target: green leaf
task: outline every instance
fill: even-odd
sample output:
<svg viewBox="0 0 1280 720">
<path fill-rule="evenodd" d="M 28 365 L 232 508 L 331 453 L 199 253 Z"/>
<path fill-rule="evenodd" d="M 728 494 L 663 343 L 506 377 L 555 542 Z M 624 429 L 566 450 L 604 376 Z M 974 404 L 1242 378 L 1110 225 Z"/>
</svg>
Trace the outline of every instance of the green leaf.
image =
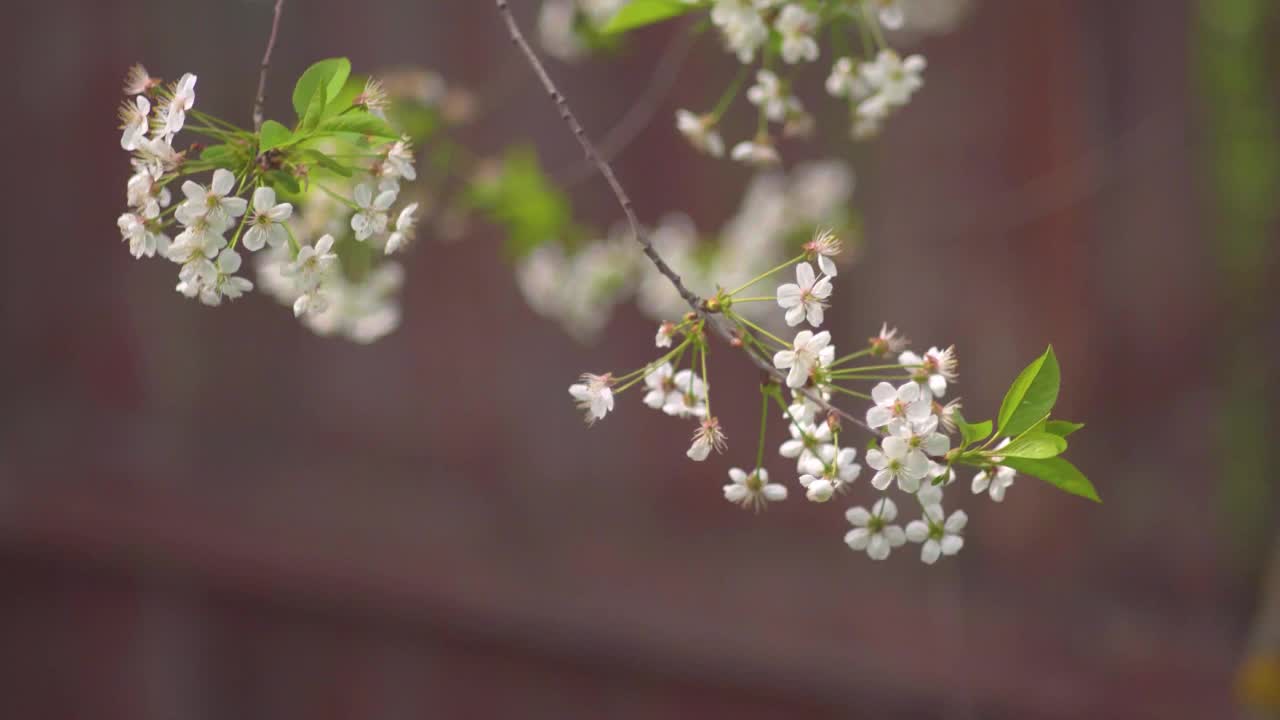
<svg viewBox="0 0 1280 720">
<path fill-rule="evenodd" d="M 1053 350 L 1050 346 L 1044 353 L 1024 369 L 1013 382 L 1003 400 L 998 416 L 997 432 L 1003 435 L 1014 436 L 1021 434 L 1045 418 L 1052 409 L 1057 400 L 1060 384 L 1060 369 Z"/>
<path fill-rule="evenodd" d="M 301 153 L 315 164 L 331 172 L 344 177 L 350 177 L 352 174 L 352 170 L 345 166 L 318 150 L 308 148 Z"/>
<path fill-rule="evenodd" d="M 1064 438 L 1083 428 L 1085 424 L 1061 420 L 1050 420 L 1045 423 L 1044 431 L 1060 436 Z"/>
<path fill-rule="evenodd" d="M 205 161 L 213 163 L 217 167 L 238 170 L 242 169 L 247 163 L 247 154 L 243 151 L 243 147 L 234 147 L 228 144 L 219 144 L 206 147 L 201 153 L 200 158 Z"/>
<path fill-rule="evenodd" d="M 515 147 L 508 150 L 500 170 L 473 183 L 468 192 L 468 198 L 473 206 L 482 211 L 489 220 L 503 227 L 508 235 L 506 249 L 513 258 L 520 258 L 547 242 L 564 240 L 567 233 L 571 232 L 571 207 L 567 196 L 547 178 L 540 167 L 536 153 L 530 147 Z"/>
<path fill-rule="evenodd" d="M 365 111 L 352 111 L 339 116 L 324 119 L 319 123 L 317 130 L 323 132 L 343 132 L 389 139 L 398 139 L 401 135 L 393 129 L 383 120 Z"/>
<path fill-rule="evenodd" d="M 1098 502 L 1102 502 L 1094 486 L 1073 464 L 1063 458 L 1056 457 L 1047 459 L 1007 458 L 1002 464 L 1024 474 L 1038 478 L 1066 492 Z"/>
<path fill-rule="evenodd" d="M 323 60 L 311 65 L 299 78 L 293 91 L 292 103 L 298 118 L 304 117 L 314 95 L 319 87 L 324 87 L 326 97 L 335 97 L 341 92 L 350 73 L 351 66 L 348 59 L 339 57 Z"/>
<path fill-rule="evenodd" d="M 300 120 L 298 134 L 307 135 L 314 131 L 319 124 L 324 114 L 328 98 L 328 93 L 325 85 L 320 85 L 314 90 L 305 112 Z"/>
<path fill-rule="evenodd" d="M 259 153 L 264 152 L 284 146 L 294 141 L 293 133 L 289 129 L 278 122 L 271 120 L 267 120 L 262 125 L 259 138 Z"/>
<path fill-rule="evenodd" d="M 1044 459 L 1054 457 L 1066 450 L 1067 444 L 1065 439 L 1055 434 L 1044 432 L 1028 432 L 1013 440 L 1009 445 L 990 452 L 1004 458 L 1013 457 L 1035 459 Z"/>
<path fill-rule="evenodd" d="M 970 445 L 981 441 L 989 437 L 992 431 L 992 423 L 990 420 L 972 424 L 968 422 L 958 413 L 955 418 L 957 427 L 959 428 L 965 445 Z"/>
<path fill-rule="evenodd" d="M 679 0 L 633 0 L 621 8 L 601 29 L 602 34 L 613 34 L 623 32 L 667 20 L 684 14 L 698 7 Z"/>
<path fill-rule="evenodd" d="M 297 195 L 301 192 L 301 188 L 296 179 L 290 174 L 282 170 L 272 170 L 266 174 L 266 180 L 278 191 L 284 191 L 280 194 L 286 194 Z"/>
</svg>

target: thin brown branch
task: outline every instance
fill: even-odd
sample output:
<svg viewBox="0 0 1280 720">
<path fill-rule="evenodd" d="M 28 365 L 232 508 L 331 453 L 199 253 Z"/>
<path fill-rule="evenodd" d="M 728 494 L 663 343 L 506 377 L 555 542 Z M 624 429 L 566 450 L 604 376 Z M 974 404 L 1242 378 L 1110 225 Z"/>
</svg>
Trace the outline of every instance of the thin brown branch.
<svg viewBox="0 0 1280 720">
<path fill-rule="evenodd" d="M 276 0 L 270 32 L 260 67 L 260 75 L 253 108 L 253 123 L 255 132 L 260 131 L 264 118 L 265 87 L 272 53 L 276 42 L 279 24 L 283 8 L 284 0 Z"/>
<path fill-rule="evenodd" d="M 715 335 L 728 344 L 741 346 L 752 363 L 776 382 L 785 385 L 785 374 L 773 366 L 771 360 L 737 338 L 734 327 L 722 314 L 709 312 L 701 299 L 686 286 L 678 274 L 672 269 L 655 249 L 647 233 L 638 220 L 631 200 L 608 162 L 600 154 L 571 110 L 565 98 L 551 79 L 544 66 L 525 38 L 511 12 L 507 0 L 495 0 L 498 10 L 507 26 L 512 43 L 518 47 L 539 79 L 545 91 L 555 103 L 561 117 L 572 132 L 589 160 L 606 180 L 623 211 L 633 236 L 641 246 L 644 253 L 692 309 L 706 320 L 706 325 Z M 856 425 L 867 428 L 864 422 L 823 400 L 818 393 L 807 387 L 797 391 L 826 410 Z"/>
<path fill-rule="evenodd" d="M 649 80 L 649 84 L 635 100 L 621 119 L 603 135 L 597 146 L 601 157 L 610 162 L 630 145 L 650 123 L 661 105 L 663 99 L 675 84 L 686 59 L 699 36 L 690 28 L 680 28 L 663 51 Z M 564 177 L 564 185 L 571 187 L 590 178 L 596 169 L 593 163 L 586 161 L 556 175 Z"/>
</svg>

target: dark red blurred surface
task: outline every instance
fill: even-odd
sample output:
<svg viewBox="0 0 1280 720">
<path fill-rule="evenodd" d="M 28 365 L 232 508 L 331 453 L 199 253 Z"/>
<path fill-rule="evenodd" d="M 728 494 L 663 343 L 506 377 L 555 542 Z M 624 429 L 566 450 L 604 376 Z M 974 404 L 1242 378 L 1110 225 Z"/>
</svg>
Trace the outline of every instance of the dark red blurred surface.
<svg viewBox="0 0 1280 720">
<path fill-rule="evenodd" d="M 1063 415 L 1090 423 L 1071 451 L 1107 500 L 1100 508 L 1021 479 L 1001 506 L 965 497 L 971 528 L 964 553 L 940 567 L 922 568 L 910 552 L 878 566 L 848 552 L 840 513 L 789 501 L 756 518 L 727 506 L 718 489 L 734 455 L 694 467 L 682 457 L 687 431 L 624 399 L 617 417 L 585 431 L 563 389 L 580 370 L 624 366 L 649 351 L 651 323 L 625 309 L 597 347 L 577 347 L 522 305 L 492 231 L 476 228 L 460 244 L 421 242 L 410 259 L 404 328 L 368 349 L 314 337 L 263 296 L 211 311 L 176 296 L 169 265 L 130 259 L 114 229 L 128 169 L 113 126 L 119 76 L 137 59 L 164 76 L 198 72 L 201 105 L 245 121 L 269 11 L 266 2 L 167 3 L 54 2 L 25 8 L 6 45 L 40 70 L 38 81 L 10 83 L 30 117 L 5 186 L 9 240 L 0 247 L 0 408 L 0 716 L 20 718 L 782 717 L 1215 718 L 1229 713 L 1231 669 L 1243 643 L 1256 568 L 1235 563 L 1209 509 L 1215 479 L 1211 429 L 1216 378 L 1209 344 L 1218 311 L 1188 55 L 1186 2 L 987 1 L 957 33 L 928 42 L 929 85 L 873 151 L 854 154 L 870 240 L 862 265 L 841 273 L 831 327 L 836 337 L 864 337 L 887 318 L 924 343 L 957 343 L 969 407 L 989 414 L 1015 371 L 1051 341 L 1065 365 Z M 577 160 L 579 151 L 510 49 L 487 2 L 288 3 L 268 108 L 284 110 L 288 83 L 312 59 L 344 52 L 362 69 L 417 63 L 481 91 L 506 88 L 471 140 L 495 151 L 514 136 L 534 141 L 552 168 Z M 684 208 L 705 230 L 721 225 L 745 182 L 738 171 L 690 155 L 665 121 L 671 110 L 717 94 L 729 71 L 719 53 L 703 42 L 660 116 L 616 164 L 645 221 Z M 552 67 L 589 130 L 609 126 L 644 85 L 664 30 L 639 36 L 633 51 L 602 67 Z M 756 398 L 719 399 L 733 441 L 751 436 Z M 617 215 L 604 187 L 576 190 L 577 208 L 601 223 Z M 721 387 L 751 387 L 751 368 L 726 355 L 712 369 Z M 895 290 L 923 262 L 934 274 L 916 294 Z"/>
</svg>

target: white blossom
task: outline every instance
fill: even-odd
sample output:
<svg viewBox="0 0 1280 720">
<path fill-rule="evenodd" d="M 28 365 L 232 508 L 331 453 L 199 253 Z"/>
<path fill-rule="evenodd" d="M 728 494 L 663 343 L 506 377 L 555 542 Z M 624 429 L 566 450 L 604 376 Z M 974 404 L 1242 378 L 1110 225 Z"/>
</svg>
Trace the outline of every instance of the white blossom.
<svg viewBox="0 0 1280 720">
<path fill-rule="evenodd" d="M 675 325 L 670 322 L 662 322 L 659 326 L 655 336 L 655 346 L 661 348 L 670 348 L 673 343 L 673 337 L 675 333 Z"/>
<path fill-rule="evenodd" d="M 871 89 L 859 71 L 857 62 L 849 57 L 840 57 L 833 65 L 832 69 L 825 82 L 825 88 L 829 95 L 839 98 L 847 98 L 855 102 L 862 100 L 871 93 Z"/>
<path fill-rule="evenodd" d="M 643 399 L 644 404 L 651 408 L 661 410 L 668 402 L 668 396 L 676 391 L 674 379 L 674 369 L 669 361 L 655 368 L 645 376 L 644 382 L 648 390 Z"/>
<path fill-rule="evenodd" d="M 876 489 L 884 491 L 894 480 L 904 492 L 913 493 L 919 489 L 921 481 L 926 475 L 929 467 L 927 459 L 923 453 L 913 452 L 906 440 L 896 436 L 883 437 L 878 448 L 868 450 L 866 457 L 867 463 L 877 471 L 871 482 Z"/>
<path fill-rule="evenodd" d="M 994 502 L 1002 502 L 1008 489 L 1014 482 L 1016 474 L 1015 469 L 999 464 L 1003 458 L 999 457 L 993 457 L 994 468 L 983 470 L 976 474 L 972 481 L 971 489 L 974 494 L 979 494 L 986 491 Z M 1006 438 L 997 445 L 997 449 L 1009 445 L 1010 439 Z"/>
<path fill-rule="evenodd" d="M 724 143 L 720 134 L 715 128 L 715 121 L 710 115 L 704 116 L 699 116 L 685 109 L 677 109 L 676 114 L 676 123 L 678 131 L 698 150 L 714 157 L 721 157 L 724 153 Z"/>
<path fill-rule="evenodd" d="M 384 177 L 402 178 L 411 182 L 416 179 L 416 170 L 414 166 L 414 157 L 410 138 L 405 137 L 398 140 L 389 147 L 384 162 Z"/>
<path fill-rule="evenodd" d="M 884 118 L 890 109 L 905 105 L 916 91 L 923 86 L 922 74 L 927 64 L 923 56 L 911 55 L 904 60 L 892 50 L 882 50 L 873 62 L 861 64 L 860 71 L 864 80 L 873 90 L 873 94 L 858 105 L 858 113 L 864 117 L 875 118 Z"/>
<path fill-rule="evenodd" d="M 806 497 L 813 502 L 826 502 L 836 491 L 842 491 L 860 475 L 863 466 L 855 462 L 856 450 L 852 448 L 844 448 L 837 451 L 834 445 L 826 445 L 805 463 L 804 474 L 800 476 L 799 482 L 807 490 Z"/>
<path fill-rule="evenodd" d="M 596 421 L 604 418 L 614 407 L 614 397 L 612 391 L 612 378 L 610 374 L 599 375 L 585 373 L 580 377 L 580 382 L 569 387 L 569 393 L 575 400 L 580 410 L 584 411 L 586 421 L 589 426 Z"/>
<path fill-rule="evenodd" d="M 752 63 L 756 50 L 768 39 L 769 31 L 755 4 L 749 0 L 716 0 L 711 12 L 712 22 L 720 29 L 729 50 L 735 53 L 742 64 Z"/>
<path fill-rule="evenodd" d="M 817 59 L 819 52 L 818 44 L 813 35 L 818 26 L 818 16 L 798 4 L 789 4 L 782 9 L 773 25 L 782 37 L 781 54 L 784 61 L 791 64 L 803 61 L 813 61 Z"/>
<path fill-rule="evenodd" d="M 151 228 L 146 219 L 133 213 L 125 213 L 118 217 L 117 225 L 121 232 L 123 240 L 128 241 L 131 255 L 136 258 L 151 257 L 158 253 L 162 255 L 166 254 L 170 245 L 170 238 L 165 234 Z"/>
<path fill-rule="evenodd" d="M 781 122 L 786 119 L 789 113 L 799 111 L 800 107 L 798 99 L 785 93 L 783 84 L 776 74 L 771 71 L 762 69 L 757 72 L 757 81 L 746 91 L 747 98 L 750 103 L 762 108 L 767 118 L 774 122 Z"/>
<path fill-rule="evenodd" d="M 855 551 L 865 551 L 872 560 L 884 560 L 889 556 L 892 548 L 899 547 L 906 542 L 906 534 L 900 526 L 892 524 L 897 515 L 897 507 L 890 498 L 885 497 L 877 501 L 870 512 L 860 506 L 850 508 L 846 513 L 846 520 L 855 527 L 845 535 L 845 542 Z"/>
<path fill-rule="evenodd" d="M 302 247 L 295 258 L 283 268 L 282 275 L 291 279 L 298 296 L 293 305 L 294 317 L 301 317 L 309 313 L 322 313 L 329 307 L 328 300 L 324 293 L 325 282 L 334 272 L 338 266 L 339 258 L 331 251 L 335 240 L 331 235 L 326 234 L 316 241 L 315 245 L 307 245 Z"/>
<path fill-rule="evenodd" d="M 193 107 L 195 99 L 195 85 L 198 77 L 190 73 L 185 73 L 173 87 L 172 94 L 165 103 L 164 110 L 164 123 L 163 134 L 167 142 L 171 142 L 174 135 L 181 130 L 185 122 L 185 113 Z"/>
<path fill-rule="evenodd" d="M 396 199 L 397 193 L 390 189 L 380 191 L 375 198 L 373 189 L 370 185 L 361 183 L 354 190 L 354 200 L 359 210 L 351 217 L 350 225 L 355 234 L 355 240 L 363 241 L 374 235 L 384 232 L 388 222 L 387 211 Z"/>
<path fill-rule="evenodd" d="M 743 141 L 736 144 L 731 152 L 731 158 L 736 161 L 755 166 L 765 166 L 776 165 L 781 161 L 777 151 L 767 137 L 761 137 L 751 141 Z"/>
<path fill-rule="evenodd" d="M 817 231 L 812 239 L 804 244 L 803 248 L 808 259 L 816 259 L 820 270 L 830 279 L 838 275 L 838 269 L 834 259 L 842 251 L 842 244 L 839 238 L 829 229 Z"/>
<path fill-rule="evenodd" d="M 418 208 L 419 204 L 415 202 L 403 207 L 396 219 L 393 232 L 389 236 L 386 243 L 385 253 L 389 255 L 394 253 L 406 246 L 416 236 L 416 220 L 414 215 Z"/>
<path fill-rule="evenodd" d="M 785 458 L 797 459 L 796 472 L 804 473 L 811 460 L 818 460 L 826 454 L 826 448 L 831 447 L 832 433 L 829 425 L 825 421 L 815 425 L 799 418 L 788 426 L 792 439 L 783 442 L 779 448 L 779 454 Z"/>
<path fill-rule="evenodd" d="M 127 72 L 123 89 L 123 93 L 127 96 L 132 96 L 144 93 L 156 85 L 159 81 L 151 77 L 144 66 L 140 64 L 134 64 Z"/>
<path fill-rule="evenodd" d="M 146 138 L 149 128 L 149 117 L 151 109 L 151 103 L 145 95 L 138 95 L 133 98 L 133 102 L 125 101 L 120 107 L 119 115 L 121 122 L 122 135 L 120 144 L 123 150 L 132 151 L 138 149 L 142 140 Z"/>
<path fill-rule="evenodd" d="M 718 419 L 713 417 L 703 420 L 699 426 L 694 432 L 691 445 L 686 454 L 689 458 L 695 461 L 705 461 L 713 449 L 722 454 L 726 446 L 725 436 L 720 429 Z"/>
<path fill-rule="evenodd" d="M 922 356 L 908 350 L 900 354 L 898 360 L 900 364 L 904 365 L 913 376 L 913 380 L 929 391 L 932 397 L 942 397 L 946 392 L 949 380 L 954 380 L 957 376 L 957 368 L 958 362 L 954 347 L 949 347 L 942 351 L 936 347 L 932 347 Z"/>
<path fill-rule="evenodd" d="M 143 162 L 137 165 L 135 173 L 129 179 L 126 186 L 126 198 L 129 206 L 139 211 L 144 218 L 153 219 L 158 217 L 162 208 L 170 205 L 171 197 L 170 189 L 158 183 L 164 172 L 160 164 Z"/>
<path fill-rule="evenodd" d="M 799 331 L 795 337 L 791 349 L 779 351 L 774 355 L 773 362 L 777 369 L 789 369 L 787 383 L 790 388 L 799 388 L 805 385 L 813 368 L 817 365 L 821 351 L 830 343 L 830 333 L 826 331 L 815 334 L 810 330 Z"/>
<path fill-rule="evenodd" d="M 256 189 L 253 194 L 253 212 L 249 222 L 249 228 L 242 237 L 245 248 L 251 251 L 259 251 L 265 244 L 277 248 L 284 246 L 288 239 L 288 231 L 283 224 L 292 216 L 293 206 L 289 203 L 276 203 L 276 194 L 273 188 L 264 186 Z"/>
<path fill-rule="evenodd" d="M 806 262 L 801 262 L 796 265 L 796 283 L 784 283 L 777 288 L 777 304 L 785 310 L 785 320 L 788 326 L 796 326 L 807 320 L 810 325 L 817 327 L 822 324 L 827 301 L 833 290 L 830 278 L 826 276 L 816 276 L 812 266 Z"/>
<path fill-rule="evenodd" d="M 875 0 L 879 6 L 877 14 L 879 21 L 886 29 L 893 30 L 898 30 L 902 29 L 905 23 L 905 15 L 902 4 L 902 0 Z"/>
<path fill-rule="evenodd" d="M 921 560 L 927 564 L 934 564 L 942 555 L 951 556 L 956 554 L 962 549 L 964 542 L 962 533 L 967 523 L 967 514 L 962 510 L 958 510 L 946 517 L 941 504 L 930 504 L 923 507 L 924 519 L 909 522 L 905 530 L 906 538 L 913 542 L 922 543 Z"/>
<path fill-rule="evenodd" d="M 217 216 L 207 215 L 194 218 L 188 226 L 176 237 L 166 253 L 166 258 L 178 263 L 187 263 L 200 256 L 211 261 L 226 244 L 224 234 L 228 226 L 227 221 Z"/>
<path fill-rule="evenodd" d="M 183 182 L 182 190 L 187 199 L 176 209 L 175 217 L 181 224 L 190 226 L 195 219 L 207 217 L 215 222 L 226 223 L 244 214 L 247 204 L 245 199 L 231 196 L 235 185 L 235 176 L 229 170 L 220 167 L 214 171 L 211 184 L 208 188 L 190 180 Z"/>
<path fill-rule="evenodd" d="M 788 490 L 783 485 L 769 482 L 767 470 L 762 467 L 749 474 L 738 468 L 730 468 L 729 475 L 731 482 L 723 487 L 724 496 L 728 500 L 745 508 L 750 507 L 758 511 L 768 503 L 786 500 Z"/>
<path fill-rule="evenodd" d="M 913 422 L 920 422 L 931 416 L 931 406 L 929 401 L 923 397 L 920 386 L 913 382 L 905 383 L 895 390 L 892 385 L 886 382 L 881 382 L 872 388 L 871 395 L 875 406 L 867 410 L 866 421 L 869 427 L 876 428 L 885 426 L 895 419 L 901 419 Z"/>
</svg>

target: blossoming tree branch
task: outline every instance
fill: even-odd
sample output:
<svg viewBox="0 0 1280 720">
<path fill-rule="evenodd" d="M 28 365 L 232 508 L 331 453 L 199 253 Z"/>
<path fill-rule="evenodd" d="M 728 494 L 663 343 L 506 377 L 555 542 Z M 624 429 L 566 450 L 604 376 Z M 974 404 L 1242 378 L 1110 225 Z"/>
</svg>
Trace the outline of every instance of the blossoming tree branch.
<svg viewBox="0 0 1280 720">
<path fill-rule="evenodd" d="M 821 504 L 863 493 L 868 499 L 846 510 L 848 546 L 879 561 L 910 541 L 929 565 L 963 548 L 967 514 L 943 509 L 943 494 L 967 470 L 970 492 L 1000 503 L 1019 475 L 1034 477 L 1075 495 L 1098 501 L 1096 489 L 1063 454 L 1079 424 L 1051 417 L 1061 386 L 1058 360 L 1050 347 L 1015 377 L 992 420 L 967 421 L 953 396 L 959 364 L 955 347 L 936 345 L 917 353 L 889 323 L 838 353 L 836 339 L 823 326 L 847 245 L 840 235 L 857 228 L 846 207 L 851 176 L 838 162 L 807 166 L 782 175 L 780 141 L 806 137 L 816 122 L 790 90 L 795 75 L 824 56 L 823 36 L 835 56 L 824 84 L 828 95 L 849 105 L 852 139 L 867 140 L 923 86 L 924 58 L 901 58 L 885 38 L 911 21 L 910 0 L 546 0 L 538 19 L 542 46 L 563 57 L 590 50 L 590 44 L 680 16 L 704 14 L 742 68 L 709 112 L 676 111 L 675 127 L 696 150 L 718 158 L 725 153 L 718 123 L 741 95 L 756 111 L 757 133 L 733 146 L 731 159 L 763 168 L 710 256 L 695 256 L 698 234 L 686 216 L 668 214 L 651 230 L 642 222 L 623 185 L 572 111 L 504 0 L 495 3 L 510 38 L 617 199 L 625 220 L 602 240 L 573 219 L 569 201 L 542 171 L 532 149 L 516 149 L 500 160 L 479 157 L 449 133 L 468 118 L 474 101 L 429 72 L 360 78 L 343 57 L 317 61 L 296 80 L 291 97 L 294 115 L 287 123 L 263 117 L 263 98 L 283 0 L 277 0 L 249 129 L 196 109 L 194 73 L 167 84 L 136 65 L 126 76 L 121 145 L 133 158 L 119 230 L 134 257 L 160 257 L 178 265 L 178 293 L 213 307 L 261 287 L 316 332 L 370 342 L 394 330 L 402 317 L 395 298 L 404 274 L 394 257 L 413 245 L 422 209 L 440 234 L 462 232 L 471 216 L 502 226 L 521 288 L 533 308 L 587 339 L 607 320 L 609 308 L 630 294 L 657 321 L 654 356 L 627 370 L 583 374 L 568 390 L 589 424 L 602 420 L 629 389 L 648 407 L 691 424 L 690 460 L 729 451 L 728 435 L 755 437 L 754 457 L 732 469 L 722 491 L 727 501 L 756 510 L 789 497 L 788 483 L 765 466 L 771 426 L 784 430 L 776 452 L 794 468 L 795 483 L 809 502 Z M 759 393 L 759 423 L 714 414 L 708 359 L 714 346 L 740 356 L 763 371 L 758 388 L 714 387 L 717 394 Z M 257 284 L 241 274 L 242 253 L 253 254 Z M 859 444 L 871 473 L 859 492 Z M 416 159 L 424 147 L 431 169 L 420 178 Z M 917 517 L 900 525 L 900 503 Z M 741 90 L 754 68 L 755 84 Z"/>
</svg>

